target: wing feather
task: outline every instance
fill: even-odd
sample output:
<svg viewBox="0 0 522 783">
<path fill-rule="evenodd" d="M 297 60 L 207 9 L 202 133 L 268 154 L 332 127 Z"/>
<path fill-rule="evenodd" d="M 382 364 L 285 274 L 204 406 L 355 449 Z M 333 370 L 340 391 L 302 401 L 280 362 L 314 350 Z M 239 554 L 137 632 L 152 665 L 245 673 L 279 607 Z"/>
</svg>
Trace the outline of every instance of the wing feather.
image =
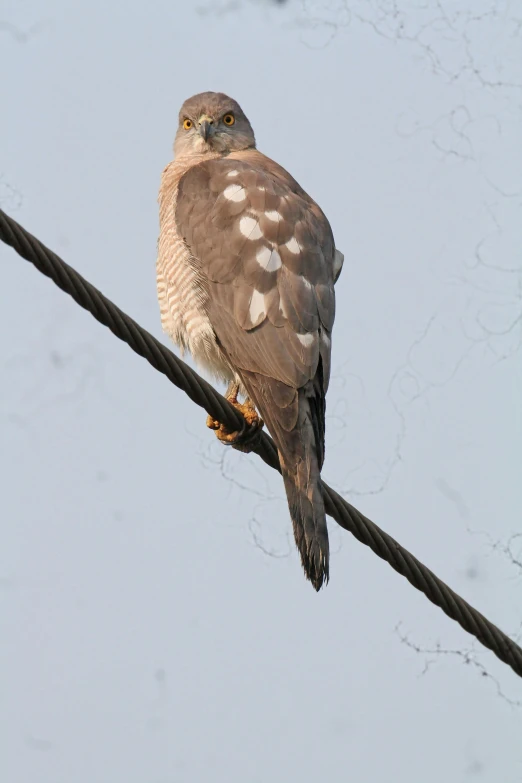
<svg viewBox="0 0 522 783">
<path fill-rule="evenodd" d="M 285 171 L 256 151 L 202 162 L 189 170 L 180 181 L 175 216 L 178 227 L 207 286 L 208 314 L 221 348 L 241 376 L 266 380 L 250 382 L 252 389 L 260 387 L 256 396 L 268 395 L 275 407 L 271 417 L 281 416 L 286 425 L 297 420 L 295 391 L 304 387 L 312 380 L 311 396 L 318 399 L 310 408 L 318 428 L 318 444 L 324 449 L 324 415 L 320 415 L 329 378 L 330 346 L 329 338 L 335 314 L 334 276 L 338 262 L 329 223 L 319 208 Z M 261 409 L 268 404 L 259 399 Z"/>
</svg>

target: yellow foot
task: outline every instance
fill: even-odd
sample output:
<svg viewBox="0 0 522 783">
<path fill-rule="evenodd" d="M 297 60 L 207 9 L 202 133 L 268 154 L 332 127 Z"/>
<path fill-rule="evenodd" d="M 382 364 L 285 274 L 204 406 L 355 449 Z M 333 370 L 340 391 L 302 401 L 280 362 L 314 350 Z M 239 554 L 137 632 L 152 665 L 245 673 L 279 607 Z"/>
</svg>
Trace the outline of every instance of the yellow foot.
<svg viewBox="0 0 522 783">
<path fill-rule="evenodd" d="M 217 437 L 224 445 L 230 445 L 234 448 L 244 453 L 248 453 L 254 449 L 257 444 L 261 430 L 264 425 L 263 421 L 258 415 L 253 405 L 248 399 L 243 403 L 237 402 L 237 396 L 227 398 L 231 403 L 242 415 L 245 421 L 245 424 L 241 431 L 231 432 L 222 424 L 209 415 L 206 421 L 207 427 L 214 430 Z"/>
</svg>

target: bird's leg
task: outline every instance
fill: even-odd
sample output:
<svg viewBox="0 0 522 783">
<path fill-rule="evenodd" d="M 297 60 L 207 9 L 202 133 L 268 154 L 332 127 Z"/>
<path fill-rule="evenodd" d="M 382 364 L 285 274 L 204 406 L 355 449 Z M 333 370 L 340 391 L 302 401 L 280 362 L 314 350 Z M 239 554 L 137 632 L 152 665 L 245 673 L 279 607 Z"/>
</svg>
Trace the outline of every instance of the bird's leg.
<svg viewBox="0 0 522 783">
<path fill-rule="evenodd" d="M 230 401 L 233 404 L 237 403 L 237 399 L 239 392 L 239 384 L 234 381 L 230 381 L 229 385 L 225 394 L 226 399 Z"/>
<path fill-rule="evenodd" d="M 214 430 L 217 437 L 223 444 L 232 446 L 236 449 L 245 453 L 249 453 L 257 444 L 260 432 L 264 424 L 261 418 L 259 417 L 251 400 L 247 397 L 243 403 L 238 403 L 239 384 L 231 381 L 226 393 L 226 398 L 242 415 L 246 422 L 240 431 L 231 432 L 221 423 L 209 415 L 206 422 L 207 427 Z"/>
</svg>

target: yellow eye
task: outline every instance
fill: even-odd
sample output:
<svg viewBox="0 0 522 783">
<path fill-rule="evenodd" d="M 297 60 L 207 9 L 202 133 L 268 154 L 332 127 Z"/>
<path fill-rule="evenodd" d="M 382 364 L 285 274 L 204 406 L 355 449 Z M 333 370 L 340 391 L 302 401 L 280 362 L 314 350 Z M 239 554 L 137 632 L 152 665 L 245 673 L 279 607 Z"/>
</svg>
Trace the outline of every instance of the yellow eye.
<svg viewBox="0 0 522 783">
<path fill-rule="evenodd" d="M 190 130 L 193 126 L 193 122 L 189 118 L 185 118 L 184 123 L 183 121 L 183 126 L 185 130 Z"/>
<path fill-rule="evenodd" d="M 228 113 L 223 117 L 223 121 L 227 126 L 231 127 L 230 126 L 234 125 L 235 121 L 235 117 L 232 113 Z"/>
</svg>

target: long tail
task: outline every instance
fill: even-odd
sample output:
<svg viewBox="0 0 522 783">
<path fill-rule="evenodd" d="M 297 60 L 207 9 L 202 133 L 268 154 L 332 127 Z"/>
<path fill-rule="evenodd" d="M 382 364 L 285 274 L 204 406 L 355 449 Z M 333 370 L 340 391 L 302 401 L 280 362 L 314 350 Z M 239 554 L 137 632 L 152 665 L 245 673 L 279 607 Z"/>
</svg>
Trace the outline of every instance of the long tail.
<svg viewBox="0 0 522 783">
<path fill-rule="evenodd" d="M 287 441 L 279 451 L 284 481 L 296 544 L 300 554 L 302 564 L 306 577 L 310 580 L 317 591 L 329 580 L 329 543 L 324 503 L 320 481 L 320 471 L 318 457 L 318 449 L 310 422 L 305 420 L 294 432 L 288 433 L 290 441 L 294 441 L 292 449 Z"/>
<path fill-rule="evenodd" d="M 266 424 L 278 449 L 295 539 L 305 574 L 317 591 L 329 580 L 329 545 L 325 511 L 320 478 L 320 473 L 324 457 L 324 424 L 325 406 L 321 365 L 315 378 L 299 389 L 292 388 L 280 382 L 252 372 L 242 371 L 244 384 Z"/>
</svg>

